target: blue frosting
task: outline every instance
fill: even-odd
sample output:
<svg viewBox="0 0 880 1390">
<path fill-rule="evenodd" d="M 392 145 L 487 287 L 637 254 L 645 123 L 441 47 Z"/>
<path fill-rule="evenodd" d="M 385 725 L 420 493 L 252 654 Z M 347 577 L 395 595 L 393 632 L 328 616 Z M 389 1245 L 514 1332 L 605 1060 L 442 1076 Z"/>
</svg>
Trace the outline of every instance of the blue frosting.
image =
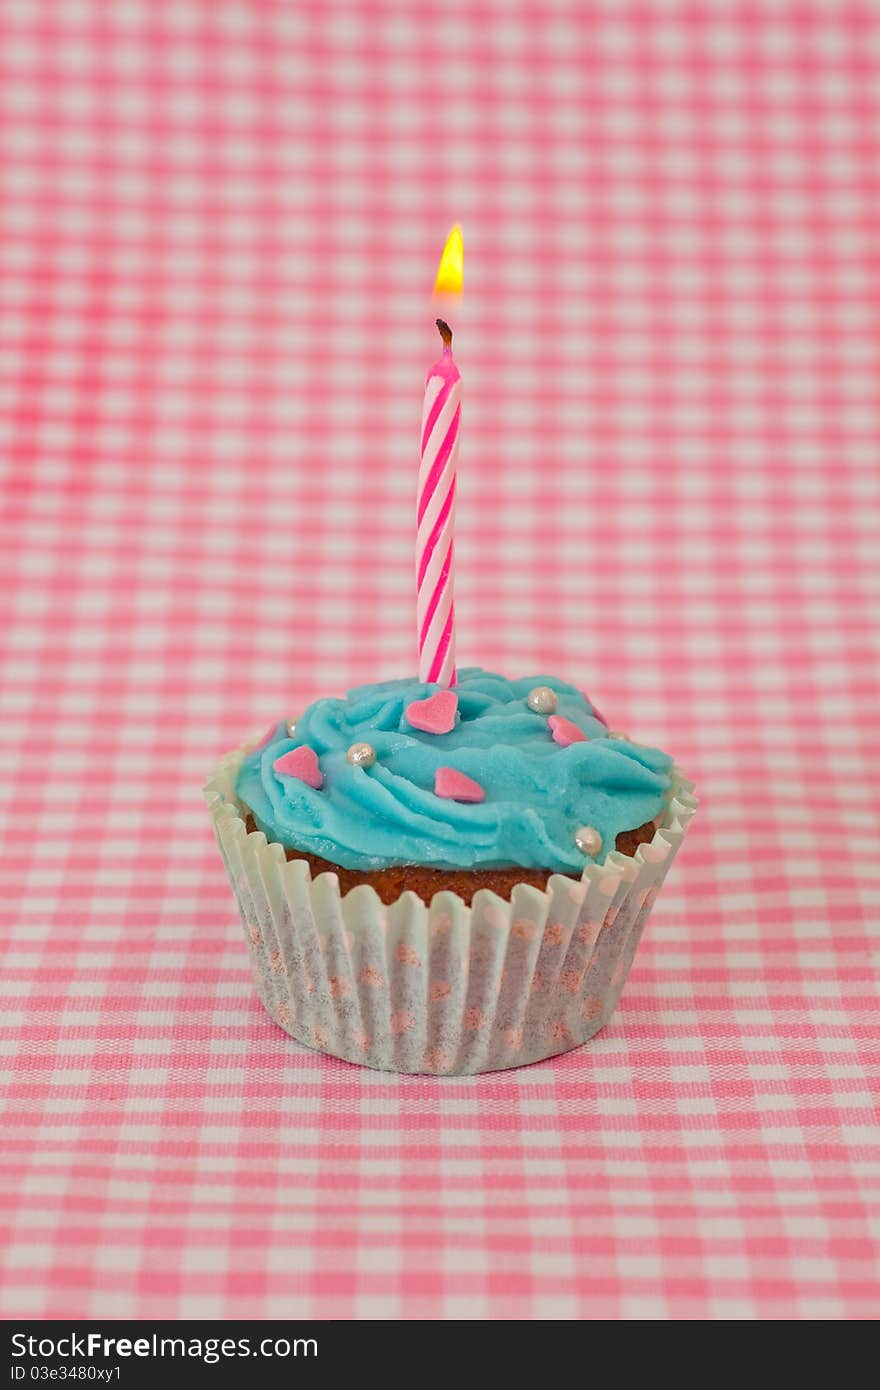
<svg viewBox="0 0 880 1390">
<path fill-rule="evenodd" d="M 578 873 L 589 861 L 575 844 L 574 833 L 581 825 L 593 825 L 603 837 L 600 861 L 613 846 L 618 832 L 640 826 L 658 815 L 670 784 L 671 759 L 660 751 L 611 737 L 581 691 L 551 676 L 537 675 L 513 681 L 477 668 L 461 670 L 455 689 L 459 703 L 456 726 L 446 735 L 433 735 L 410 728 L 405 712 L 410 703 L 433 694 L 438 687 L 403 679 L 356 688 L 344 699 L 319 699 L 297 721 L 293 738 L 284 723 L 242 764 L 236 789 L 269 839 L 327 859 L 345 868 L 372 870 L 403 863 L 443 868 L 495 868 L 515 866 Z M 558 713 L 579 726 L 588 739 L 562 748 L 553 739 L 546 718 L 529 710 L 525 698 L 535 685 L 549 685 L 558 695 Z M 273 769 L 277 758 L 303 743 L 316 751 L 325 783 L 320 791 Z M 486 792 L 484 802 L 466 805 L 434 795 L 435 770 L 451 766 L 478 782 Z M 370 768 L 349 765 L 345 753 L 356 742 L 370 742 L 378 757 Z"/>
</svg>

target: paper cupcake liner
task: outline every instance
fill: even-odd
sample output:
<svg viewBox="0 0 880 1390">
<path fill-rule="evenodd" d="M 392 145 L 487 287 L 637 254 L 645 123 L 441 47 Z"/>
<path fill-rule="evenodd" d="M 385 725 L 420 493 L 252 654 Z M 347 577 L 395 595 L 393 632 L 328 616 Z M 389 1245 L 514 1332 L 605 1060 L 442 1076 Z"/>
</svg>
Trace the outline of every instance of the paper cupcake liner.
<svg viewBox="0 0 880 1390">
<path fill-rule="evenodd" d="M 653 839 L 628 857 L 614 850 L 601 865 L 588 865 L 581 880 L 551 875 L 546 892 L 520 883 L 507 901 L 489 890 L 478 890 L 470 907 L 449 890 L 435 894 L 429 906 L 410 890 L 389 907 L 368 884 L 341 896 L 337 876 L 328 872 L 313 878 L 305 860 L 287 860 L 283 847 L 256 831 L 248 833 L 234 789 L 245 747 L 226 755 L 204 788 L 216 835 L 245 928 L 257 990 L 270 1016 L 299 1042 L 354 1063 L 405 1073 L 462 1075 L 504 1069 L 537 1061 L 581 1045 L 603 1026 L 616 1005 L 652 904 L 697 808 L 692 783 L 674 768 L 672 790 Z"/>
</svg>

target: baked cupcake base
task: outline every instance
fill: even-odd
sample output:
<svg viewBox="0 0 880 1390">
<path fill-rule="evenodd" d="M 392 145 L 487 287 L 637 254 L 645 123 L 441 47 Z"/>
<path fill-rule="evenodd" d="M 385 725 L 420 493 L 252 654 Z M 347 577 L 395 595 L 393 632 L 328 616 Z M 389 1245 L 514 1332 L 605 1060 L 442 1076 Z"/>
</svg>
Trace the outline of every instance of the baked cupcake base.
<svg viewBox="0 0 880 1390">
<path fill-rule="evenodd" d="M 483 888 L 507 899 L 517 885 L 524 884 L 545 891 L 552 871 L 517 868 L 461 870 L 447 870 L 418 865 L 400 865 L 372 871 L 347 869 L 312 854 L 285 847 L 287 860 L 302 860 L 308 865 L 313 878 L 324 873 L 332 873 L 338 878 L 340 892 L 343 896 L 354 888 L 365 885 L 372 887 L 385 905 L 393 904 L 405 891 L 413 891 L 428 904 L 436 892 L 449 891 L 457 895 L 470 907 L 475 894 Z M 632 856 L 640 844 L 652 840 L 656 830 L 656 822 L 650 821 L 640 827 L 620 833 L 616 839 L 617 852 Z M 242 807 L 248 832 L 259 830 L 252 815 L 247 807 Z M 581 875 L 562 875 L 579 881 Z"/>
<path fill-rule="evenodd" d="M 537 1061 L 580 1045 L 601 1028 L 617 1002 L 651 906 L 697 808 L 691 783 L 675 768 L 671 793 L 652 836 L 628 855 L 613 850 L 602 865 L 588 865 L 581 879 L 551 874 L 543 891 L 520 878 L 507 898 L 484 887 L 474 892 L 470 906 L 449 889 L 435 893 L 428 904 L 409 887 L 390 905 L 367 883 L 342 894 L 337 871 L 314 874 L 305 858 L 288 859 L 282 846 L 247 826 L 235 789 L 243 748 L 225 757 L 205 788 L 217 839 L 243 920 L 257 989 L 270 1016 L 298 1041 L 349 1061 L 398 1072 L 459 1075 L 503 1069 Z"/>
</svg>

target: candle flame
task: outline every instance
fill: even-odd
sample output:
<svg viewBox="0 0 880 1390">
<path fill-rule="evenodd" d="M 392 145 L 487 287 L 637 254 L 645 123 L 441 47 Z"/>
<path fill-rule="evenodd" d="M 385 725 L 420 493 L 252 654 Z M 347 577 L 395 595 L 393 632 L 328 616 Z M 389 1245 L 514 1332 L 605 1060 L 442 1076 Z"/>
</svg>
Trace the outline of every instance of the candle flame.
<svg viewBox="0 0 880 1390">
<path fill-rule="evenodd" d="M 461 226 L 456 223 L 448 234 L 438 269 L 433 292 L 435 297 L 447 295 L 461 296 L 463 286 L 463 236 Z"/>
</svg>

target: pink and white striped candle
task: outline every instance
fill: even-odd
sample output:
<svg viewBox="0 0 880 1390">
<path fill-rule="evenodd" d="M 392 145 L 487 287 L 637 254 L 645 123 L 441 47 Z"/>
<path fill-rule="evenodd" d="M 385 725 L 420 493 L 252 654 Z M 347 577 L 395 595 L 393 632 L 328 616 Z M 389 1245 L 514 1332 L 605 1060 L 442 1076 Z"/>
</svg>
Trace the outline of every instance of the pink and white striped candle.
<svg viewBox="0 0 880 1390">
<path fill-rule="evenodd" d="M 452 355 L 452 331 L 442 319 L 436 320 L 444 345 L 443 354 L 428 372 L 423 410 L 418 499 L 417 566 L 417 612 L 419 639 L 419 680 L 449 686 L 455 683 L 455 627 L 453 594 L 456 473 L 460 419 L 461 377 Z"/>
</svg>

